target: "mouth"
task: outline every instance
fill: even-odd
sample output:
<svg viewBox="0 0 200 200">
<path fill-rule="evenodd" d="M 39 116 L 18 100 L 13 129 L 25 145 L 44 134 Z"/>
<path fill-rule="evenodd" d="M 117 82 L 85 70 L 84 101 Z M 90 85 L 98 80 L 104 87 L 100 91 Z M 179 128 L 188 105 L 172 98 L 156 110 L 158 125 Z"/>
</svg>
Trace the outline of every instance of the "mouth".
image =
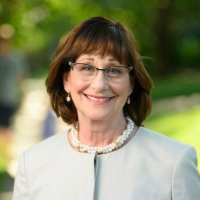
<svg viewBox="0 0 200 200">
<path fill-rule="evenodd" d="M 91 96 L 84 94 L 87 98 L 93 101 L 100 102 L 105 102 L 110 100 L 114 97 L 98 97 L 94 96 L 96 97 L 92 96 Z"/>
</svg>

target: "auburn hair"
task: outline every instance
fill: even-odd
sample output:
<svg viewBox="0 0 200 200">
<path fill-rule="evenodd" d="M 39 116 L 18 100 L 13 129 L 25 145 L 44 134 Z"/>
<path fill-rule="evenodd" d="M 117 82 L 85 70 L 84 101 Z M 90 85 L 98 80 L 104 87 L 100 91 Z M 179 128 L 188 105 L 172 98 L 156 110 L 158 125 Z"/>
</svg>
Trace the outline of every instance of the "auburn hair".
<svg viewBox="0 0 200 200">
<path fill-rule="evenodd" d="M 129 74 L 131 83 L 134 87 L 133 91 L 130 96 L 130 104 L 125 104 L 123 108 L 124 114 L 128 114 L 139 127 L 145 119 L 150 113 L 152 104 L 150 95 L 152 88 L 152 81 L 145 68 L 137 46 L 137 44 L 132 32 L 126 25 L 118 21 L 101 17 L 94 17 L 80 23 L 68 33 L 61 38 L 60 42 L 51 62 L 48 75 L 46 82 L 47 91 L 50 97 L 52 107 L 58 117 L 61 116 L 64 122 L 68 124 L 74 124 L 78 119 L 76 107 L 71 99 L 70 103 L 66 101 L 67 93 L 64 88 L 63 81 L 63 77 L 64 73 L 69 73 L 71 68 L 68 64 L 70 61 L 75 62 L 76 58 L 82 54 L 89 54 L 96 53 L 102 56 L 107 55 L 111 55 L 121 63 L 125 64 L 134 68 Z"/>
</svg>

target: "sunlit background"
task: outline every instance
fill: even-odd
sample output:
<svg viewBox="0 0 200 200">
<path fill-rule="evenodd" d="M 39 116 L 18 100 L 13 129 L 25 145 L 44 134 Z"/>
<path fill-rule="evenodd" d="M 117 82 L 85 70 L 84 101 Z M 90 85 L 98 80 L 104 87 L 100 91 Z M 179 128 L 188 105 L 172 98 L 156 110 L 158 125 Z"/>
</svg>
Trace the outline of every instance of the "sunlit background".
<svg viewBox="0 0 200 200">
<path fill-rule="evenodd" d="M 185 143 L 195 146 L 200 161 L 200 25 L 200 1 L 180 0 L 168 1 L 170 0 L 25 0 L 0 0 L 0 36 L 10 41 L 12 51 L 18 52 L 25 61 L 24 76 L 16 86 L 17 111 L 12 119 L 12 141 L 8 146 L 0 136 L 0 200 L 8 200 L 12 194 L 13 181 L 16 171 L 18 159 L 22 151 L 42 140 L 58 132 L 65 130 L 66 126 L 60 119 L 58 120 L 50 109 L 48 97 L 45 91 L 45 78 L 47 74 L 51 57 L 55 50 L 62 35 L 66 33 L 78 23 L 93 16 L 104 16 L 110 18 L 117 19 L 128 25 L 132 30 L 138 42 L 141 55 L 151 57 L 145 60 L 146 67 L 154 81 L 154 88 L 152 92 L 153 105 L 153 109 L 152 113 L 144 123 L 145 127 Z M 3 95 L 1 90 L 0 95 Z"/>
</svg>

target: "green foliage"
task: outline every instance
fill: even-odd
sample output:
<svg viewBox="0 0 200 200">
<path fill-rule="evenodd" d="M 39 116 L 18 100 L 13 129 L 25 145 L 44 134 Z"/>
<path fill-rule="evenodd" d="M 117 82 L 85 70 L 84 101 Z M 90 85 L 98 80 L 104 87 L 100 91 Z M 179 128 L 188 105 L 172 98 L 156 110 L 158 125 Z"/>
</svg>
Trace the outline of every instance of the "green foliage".
<svg viewBox="0 0 200 200">
<path fill-rule="evenodd" d="M 108 0 L 29 0 L 22 1 L 18 0 L 1 0 L 0 5 L 0 24 L 9 23 L 13 25 L 16 29 L 15 44 L 24 50 L 29 57 L 33 72 L 38 71 L 37 68 L 43 68 L 49 64 L 51 55 L 54 51 L 61 36 L 68 31 L 78 23 L 93 16 L 103 16 L 120 20 L 130 26 L 134 33 L 138 41 L 142 55 L 153 55 L 155 62 L 150 64 L 152 66 L 157 65 L 160 73 L 171 72 L 175 65 L 177 68 L 188 67 L 195 67 L 199 68 L 200 51 L 200 27 L 199 29 L 200 16 L 197 8 L 200 7 L 200 1 L 196 1 L 185 0 L 181 1 L 157 0 L 152 1 L 150 0 Z M 39 61 L 34 61 L 36 56 Z"/>
<path fill-rule="evenodd" d="M 153 100 L 157 100 L 167 98 L 173 97 L 181 95 L 189 95 L 195 93 L 199 93 L 200 91 L 200 71 L 193 70 L 189 69 L 191 70 L 188 70 L 177 73 L 172 74 L 170 77 L 166 77 L 158 78 L 154 77 L 154 87 L 152 93 L 152 98 Z"/>
</svg>

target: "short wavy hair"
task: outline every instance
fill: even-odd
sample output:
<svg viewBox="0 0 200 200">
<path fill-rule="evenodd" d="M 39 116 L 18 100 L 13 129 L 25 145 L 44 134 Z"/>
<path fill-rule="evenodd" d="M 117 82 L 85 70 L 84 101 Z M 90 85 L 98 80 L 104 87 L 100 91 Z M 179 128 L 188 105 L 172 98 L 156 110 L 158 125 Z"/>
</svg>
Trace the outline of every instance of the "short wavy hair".
<svg viewBox="0 0 200 200">
<path fill-rule="evenodd" d="M 76 58 L 82 54 L 88 54 L 97 53 L 102 56 L 107 55 L 111 55 L 121 63 L 134 67 L 134 69 L 129 73 L 131 84 L 135 86 L 130 96 L 130 104 L 125 104 L 123 108 L 124 114 L 128 114 L 139 127 L 145 119 L 150 113 L 152 104 L 150 95 L 152 88 L 152 81 L 144 66 L 142 57 L 140 56 L 136 41 L 131 30 L 124 24 L 118 21 L 101 17 L 94 17 L 80 23 L 72 30 L 61 38 L 57 49 L 50 65 L 48 76 L 46 82 L 47 91 L 50 97 L 52 107 L 58 117 L 62 117 L 63 121 L 69 124 L 74 124 L 78 119 L 76 107 L 71 99 L 70 103 L 66 101 L 67 93 L 64 88 L 63 81 L 63 77 L 64 73 L 69 73 L 71 68 L 68 64 L 70 61 L 75 62 Z"/>
</svg>

